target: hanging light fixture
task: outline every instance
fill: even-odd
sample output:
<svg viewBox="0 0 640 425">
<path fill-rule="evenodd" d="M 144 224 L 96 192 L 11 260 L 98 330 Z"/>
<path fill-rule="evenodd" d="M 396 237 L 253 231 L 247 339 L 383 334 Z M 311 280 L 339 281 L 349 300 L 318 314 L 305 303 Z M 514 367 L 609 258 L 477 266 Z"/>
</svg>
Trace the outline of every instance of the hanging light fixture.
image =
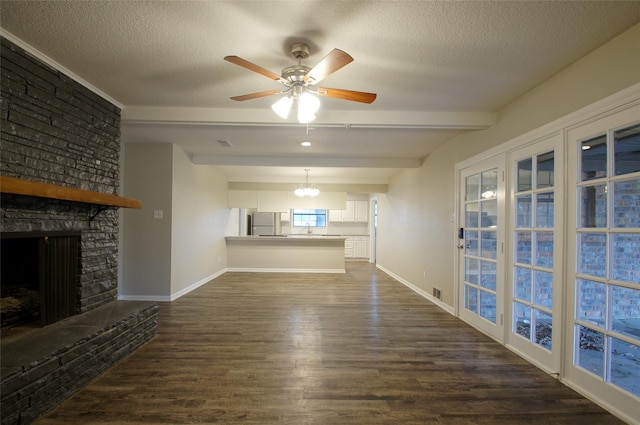
<svg viewBox="0 0 640 425">
<path fill-rule="evenodd" d="M 298 111 L 297 118 L 300 123 L 308 123 L 314 120 L 316 117 L 315 113 L 319 110 L 320 104 L 320 100 L 315 96 L 309 92 L 307 88 L 300 84 L 296 84 L 291 89 L 287 91 L 285 96 L 281 98 L 272 105 L 272 108 L 277 115 L 284 119 L 288 117 L 289 114 L 294 102 L 297 102 Z"/>
<path fill-rule="evenodd" d="M 318 196 L 320 192 L 315 185 L 310 185 L 308 175 L 310 169 L 305 169 L 306 173 L 306 182 L 303 184 L 299 184 L 294 192 L 297 196 L 301 197 L 308 196 L 313 197 Z"/>
</svg>

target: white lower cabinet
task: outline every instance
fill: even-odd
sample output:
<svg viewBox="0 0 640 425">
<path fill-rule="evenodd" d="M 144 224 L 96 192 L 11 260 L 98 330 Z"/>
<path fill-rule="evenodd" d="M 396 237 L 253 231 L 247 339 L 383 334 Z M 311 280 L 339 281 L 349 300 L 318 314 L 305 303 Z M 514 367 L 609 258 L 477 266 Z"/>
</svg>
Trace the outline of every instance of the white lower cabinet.
<svg viewBox="0 0 640 425">
<path fill-rule="evenodd" d="M 354 254 L 354 243 L 353 238 L 348 237 L 345 241 L 345 258 L 353 258 Z"/>
<path fill-rule="evenodd" d="M 349 236 L 345 241 L 345 258 L 369 258 L 369 236 Z"/>
</svg>

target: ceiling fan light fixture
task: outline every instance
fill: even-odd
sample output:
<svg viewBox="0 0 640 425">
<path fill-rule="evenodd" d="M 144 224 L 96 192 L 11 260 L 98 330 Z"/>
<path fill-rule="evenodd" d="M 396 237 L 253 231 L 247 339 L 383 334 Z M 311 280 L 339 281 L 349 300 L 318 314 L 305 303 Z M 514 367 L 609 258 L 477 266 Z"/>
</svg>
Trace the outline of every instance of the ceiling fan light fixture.
<svg viewBox="0 0 640 425">
<path fill-rule="evenodd" d="M 298 99 L 298 121 L 301 123 L 307 123 L 313 121 L 316 117 L 315 113 L 319 110 L 320 104 L 320 100 L 315 96 L 310 93 L 306 91 L 300 95 Z"/>
<path fill-rule="evenodd" d="M 285 119 L 287 118 L 291 109 L 293 103 L 293 99 L 288 96 L 284 96 L 272 105 L 272 108 L 275 113 L 282 118 Z"/>
</svg>

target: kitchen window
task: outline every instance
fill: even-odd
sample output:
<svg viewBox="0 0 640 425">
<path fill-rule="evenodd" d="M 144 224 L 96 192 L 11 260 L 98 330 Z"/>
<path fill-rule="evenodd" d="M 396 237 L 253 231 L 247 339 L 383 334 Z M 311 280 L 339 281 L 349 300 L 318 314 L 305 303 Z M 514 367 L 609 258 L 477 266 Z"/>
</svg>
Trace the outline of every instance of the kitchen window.
<svg viewBox="0 0 640 425">
<path fill-rule="evenodd" d="M 293 218 L 292 222 L 294 227 L 326 227 L 327 219 L 327 210 L 323 209 L 293 209 Z"/>
</svg>

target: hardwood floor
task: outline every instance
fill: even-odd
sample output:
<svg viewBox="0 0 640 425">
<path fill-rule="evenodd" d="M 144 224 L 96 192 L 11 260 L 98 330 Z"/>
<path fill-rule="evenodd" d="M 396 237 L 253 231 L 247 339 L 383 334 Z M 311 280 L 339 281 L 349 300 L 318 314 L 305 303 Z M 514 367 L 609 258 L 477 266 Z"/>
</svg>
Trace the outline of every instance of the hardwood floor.
<svg viewBox="0 0 640 425">
<path fill-rule="evenodd" d="M 437 307 L 367 263 L 347 263 L 347 274 L 227 273 L 174 302 L 160 304 L 159 336 L 39 421 L 37 425 L 60 424 L 334 424 L 492 424 L 620 424 L 619 420 L 498 344 Z"/>
</svg>

